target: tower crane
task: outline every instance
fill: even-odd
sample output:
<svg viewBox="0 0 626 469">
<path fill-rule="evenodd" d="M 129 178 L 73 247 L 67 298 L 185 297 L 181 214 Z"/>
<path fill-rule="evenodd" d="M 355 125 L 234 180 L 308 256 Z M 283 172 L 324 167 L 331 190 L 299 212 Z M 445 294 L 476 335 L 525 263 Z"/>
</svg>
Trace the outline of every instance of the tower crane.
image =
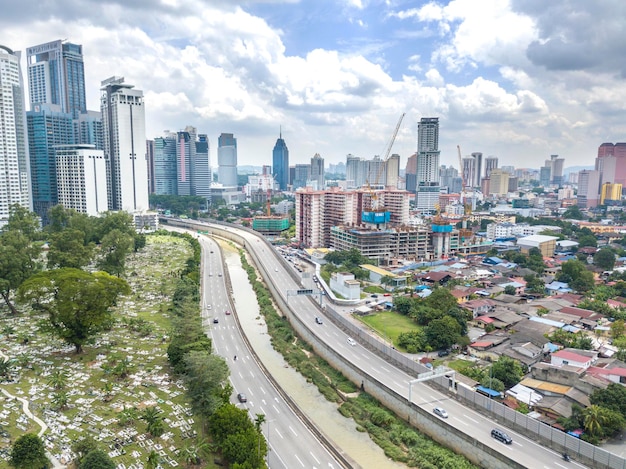
<svg viewBox="0 0 626 469">
<path fill-rule="evenodd" d="M 399 119 L 388 145 L 377 171 L 374 183 L 374 187 L 377 187 L 384 167 L 385 167 L 390 156 L 391 151 L 401 124 L 406 113 L 402 113 Z M 372 191 L 372 203 L 371 201 L 373 211 L 380 211 L 382 208 L 379 200 L 376 193 Z M 368 182 L 368 186 L 371 191 L 371 187 Z"/>
</svg>

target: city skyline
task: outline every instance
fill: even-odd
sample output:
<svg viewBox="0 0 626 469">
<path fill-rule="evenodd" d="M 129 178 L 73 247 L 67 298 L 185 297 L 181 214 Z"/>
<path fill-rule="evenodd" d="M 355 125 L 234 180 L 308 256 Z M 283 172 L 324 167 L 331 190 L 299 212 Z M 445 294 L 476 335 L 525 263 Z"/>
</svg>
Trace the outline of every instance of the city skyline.
<svg viewBox="0 0 626 469">
<path fill-rule="evenodd" d="M 527 167 L 539 168 L 551 154 L 559 154 L 571 165 L 591 165 L 601 143 L 626 141 L 626 125 L 621 107 L 626 90 L 619 65 L 624 59 L 622 18 L 626 15 L 626 3 L 608 0 L 600 5 L 574 0 L 548 4 L 487 0 L 477 9 L 473 0 L 430 2 L 394 2 L 349 0 L 344 2 L 284 1 L 211 2 L 209 6 L 198 1 L 154 2 L 148 16 L 139 1 L 115 1 L 104 4 L 60 1 L 44 6 L 27 1 L 6 6 L 0 19 L 4 45 L 24 54 L 28 48 L 63 38 L 83 48 L 88 109 L 98 109 L 99 82 L 115 73 L 146 92 L 146 136 L 156 138 L 165 130 L 189 125 L 205 129 L 212 143 L 225 131 L 239 136 L 239 164 L 268 163 L 279 127 L 290 147 L 291 164 L 308 162 L 317 152 L 329 163 L 344 161 L 348 153 L 367 159 L 383 154 L 399 114 L 408 113 L 392 150 L 401 156 L 401 168 L 415 151 L 417 123 L 421 117 L 438 116 L 441 124 L 441 164 L 456 165 L 456 145 L 460 145 L 464 156 L 477 152 L 498 158 L 502 166 L 525 160 Z M 593 34 L 601 24 L 603 34 Z"/>
</svg>

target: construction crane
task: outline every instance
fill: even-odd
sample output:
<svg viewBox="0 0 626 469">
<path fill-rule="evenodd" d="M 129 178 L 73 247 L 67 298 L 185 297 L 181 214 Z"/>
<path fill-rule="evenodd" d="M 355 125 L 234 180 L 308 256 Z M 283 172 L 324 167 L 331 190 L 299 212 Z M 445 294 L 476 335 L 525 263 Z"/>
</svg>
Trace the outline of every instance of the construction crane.
<svg viewBox="0 0 626 469">
<path fill-rule="evenodd" d="M 367 212 L 364 211 L 361 216 L 361 220 L 368 223 L 374 223 L 378 224 L 383 222 L 377 222 L 373 219 L 380 219 L 383 215 L 376 217 L 375 213 L 383 214 L 385 213 L 384 209 L 380 204 L 380 200 L 377 194 L 368 181 L 367 182 L 367 188 L 371 198 L 371 206 L 372 210 Z M 374 181 L 374 188 L 378 187 L 378 183 L 389 158 L 391 154 L 391 150 L 398 134 L 402 120 L 406 114 L 403 112 L 394 130 L 384 155 L 378 167 Z"/>
</svg>

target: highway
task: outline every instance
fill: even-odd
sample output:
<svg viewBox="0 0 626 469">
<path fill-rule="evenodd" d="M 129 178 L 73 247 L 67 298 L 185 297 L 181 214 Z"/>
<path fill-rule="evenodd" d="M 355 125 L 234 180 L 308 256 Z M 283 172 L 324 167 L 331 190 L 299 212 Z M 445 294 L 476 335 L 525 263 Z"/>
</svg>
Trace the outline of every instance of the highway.
<svg viewBox="0 0 626 469">
<path fill-rule="evenodd" d="M 436 406 L 440 406 L 447 410 L 450 417 L 442 421 L 442 425 L 451 425 L 499 452 L 530 468 L 551 468 L 586 467 L 573 461 L 567 462 L 562 460 L 561 455 L 550 449 L 542 446 L 522 435 L 492 422 L 491 420 L 472 410 L 423 383 L 417 383 L 412 386 L 411 398 L 414 403 L 430 412 Z M 323 341 L 361 370 L 364 374 L 375 378 L 400 395 L 409 398 L 409 382 L 414 378 L 392 365 L 381 357 L 358 344 L 352 346 L 348 342 L 349 337 L 330 321 L 324 321 L 322 325 L 316 324 L 315 317 L 323 314 L 316 303 L 310 296 L 288 296 L 288 303 L 300 320 Z M 228 227 L 227 230 L 235 232 L 246 240 L 246 248 L 255 252 L 266 272 L 266 281 L 278 286 L 283 296 L 287 299 L 287 292 L 302 288 L 292 277 L 288 271 L 291 267 L 286 265 L 276 250 L 255 235 L 244 230 Z M 510 446 L 490 437 L 493 428 L 500 428 L 508 433 L 513 442 Z M 218 225 L 214 225 L 213 228 L 224 229 Z"/>
<path fill-rule="evenodd" d="M 217 243 L 210 238 L 201 235 L 198 239 L 202 247 L 202 311 L 203 323 L 208 330 L 213 342 L 214 352 L 225 359 L 231 371 L 230 380 L 234 390 L 231 401 L 239 407 L 247 410 L 252 420 L 256 419 L 257 414 L 265 415 L 266 422 L 261 426 L 270 450 L 268 454 L 268 467 L 289 469 L 300 468 L 339 468 L 343 467 L 318 440 L 291 409 L 265 375 L 248 349 L 236 320 L 225 281 L 224 263 Z M 237 398 L 238 393 L 245 393 L 248 402 L 241 403 Z"/>
</svg>

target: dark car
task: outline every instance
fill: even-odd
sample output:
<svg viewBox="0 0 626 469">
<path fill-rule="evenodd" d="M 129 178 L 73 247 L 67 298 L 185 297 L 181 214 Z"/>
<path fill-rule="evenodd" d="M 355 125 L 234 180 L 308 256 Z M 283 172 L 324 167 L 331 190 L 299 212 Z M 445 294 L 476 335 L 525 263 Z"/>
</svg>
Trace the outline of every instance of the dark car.
<svg viewBox="0 0 626 469">
<path fill-rule="evenodd" d="M 219 319 L 216 317 L 217 318 L 213 318 L 213 323 L 215 324 L 219 323 Z"/>
<path fill-rule="evenodd" d="M 321 324 L 323 323 L 322 318 L 321 318 L 317 316 L 315 317 L 315 321 L 317 324 Z"/>
<path fill-rule="evenodd" d="M 447 350 L 439 350 L 438 352 L 438 356 L 440 357 L 444 357 L 449 355 L 449 351 Z"/>
<path fill-rule="evenodd" d="M 492 437 L 498 440 L 507 444 L 512 444 L 512 440 L 504 431 L 497 429 L 492 429 L 491 434 Z"/>
<path fill-rule="evenodd" d="M 247 398 L 245 394 L 243 393 L 239 393 L 237 396 L 238 401 L 242 403 L 243 403 L 247 402 Z"/>
</svg>

